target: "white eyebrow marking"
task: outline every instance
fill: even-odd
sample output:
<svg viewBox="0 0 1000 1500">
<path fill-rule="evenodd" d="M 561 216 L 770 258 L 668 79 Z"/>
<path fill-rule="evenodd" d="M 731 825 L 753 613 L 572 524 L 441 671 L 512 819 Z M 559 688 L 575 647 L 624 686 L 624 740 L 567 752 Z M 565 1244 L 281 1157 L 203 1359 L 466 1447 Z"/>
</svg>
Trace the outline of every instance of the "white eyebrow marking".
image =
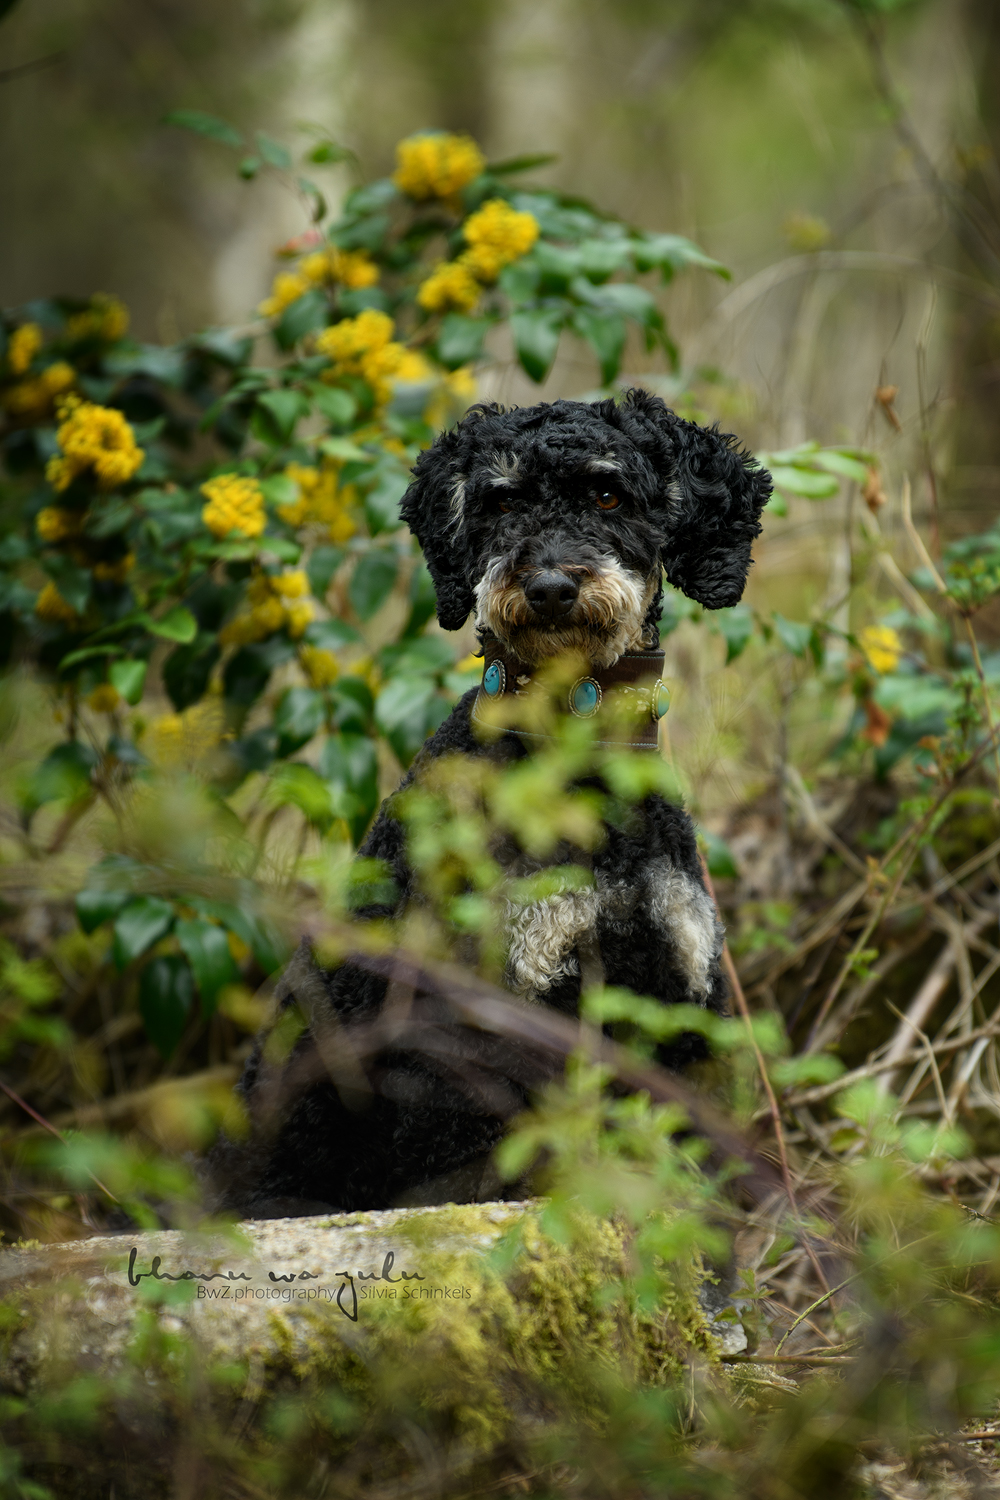
<svg viewBox="0 0 1000 1500">
<path fill-rule="evenodd" d="M 519 474 L 519 459 L 516 455 L 495 450 L 490 456 L 488 467 L 492 485 L 510 487 L 516 482 Z"/>
<path fill-rule="evenodd" d="M 586 460 L 583 466 L 585 471 L 594 473 L 603 472 L 620 473 L 620 466 L 612 454 L 606 454 L 602 456 L 596 456 Z"/>
</svg>

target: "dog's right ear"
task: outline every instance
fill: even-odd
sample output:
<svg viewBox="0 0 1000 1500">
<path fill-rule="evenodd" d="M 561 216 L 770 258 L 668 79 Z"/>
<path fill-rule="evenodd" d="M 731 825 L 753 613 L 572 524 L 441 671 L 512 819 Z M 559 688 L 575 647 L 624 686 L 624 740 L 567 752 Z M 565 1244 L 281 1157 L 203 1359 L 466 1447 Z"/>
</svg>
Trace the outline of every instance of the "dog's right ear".
<svg viewBox="0 0 1000 1500">
<path fill-rule="evenodd" d="M 414 478 L 401 502 L 401 515 L 419 541 L 434 585 L 437 599 L 437 616 L 443 628 L 454 631 L 462 627 L 474 605 L 474 595 L 469 582 L 467 553 L 455 523 L 461 514 L 462 478 L 457 467 L 458 434 L 453 430 L 442 433 L 431 448 L 421 454 L 413 470 Z"/>
</svg>

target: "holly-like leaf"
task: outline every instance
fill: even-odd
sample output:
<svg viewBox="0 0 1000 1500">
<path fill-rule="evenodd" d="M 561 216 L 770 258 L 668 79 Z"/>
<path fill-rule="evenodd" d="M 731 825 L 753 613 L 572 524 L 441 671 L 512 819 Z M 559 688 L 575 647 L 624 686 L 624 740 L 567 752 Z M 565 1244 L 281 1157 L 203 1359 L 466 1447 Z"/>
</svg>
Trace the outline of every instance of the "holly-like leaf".
<svg viewBox="0 0 1000 1500">
<path fill-rule="evenodd" d="M 33 810 L 49 802 L 65 800 L 75 802 L 88 795 L 91 788 L 91 773 L 98 763 L 98 756 L 90 746 L 76 740 L 71 740 L 55 747 L 34 771 L 28 784 L 26 800 L 27 806 Z"/>
<path fill-rule="evenodd" d="M 225 929 L 202 918 L 178 919 L 175 929 L 177 940 L 187 958 L 199 991 L 203 1016 L 207 1019 L 214 1013 L 219 992 L 225 985 L 235 983 L 239 977 Z"/>
<path fill-rule="evenodd" d="M 325 294 L 319 289 L 310 289 L 284 309 L 274 329 L 275 339 L 282 349 L 290 349 L 305 336 L 325 326 L 329 318 L 329 304 Z"/>
<path fill-rule="evenodd" d="M 169 1058 L 177 1047 L 193 1008 L 194 982 L 191 970 L 186 960 L 178 955 L 154 957 L 144 968 L 139 984 L 139 1005 L 147 1034 L 164 1058 Z"/>
<path fill-rule="evenodd" d="M 279 170 L 289 170 L 292 164 L 292 158 L 286 147 L 262 131 L 257 131 L 256 136 L 256 142 L 259 153 L 266 163 Z"/>
<path fill-rule="evenodd" d="M 491 320 L 484 318 L 473 318 L 454 313 L 443 318 L 437 340 L 437 354 L 442 364 L 451 370 L 474 362 L 482 357 L 484 337 L 492 325 Z"/>
<path fill-rule="evenodd" d="M 741 655 L 753 634 L 753 617 L 748 607 L 743 604 L 731 608 L 720 610 L 713 614 L 712 620 L 723 636 L 727 645 L 726 665 Z"/>
<path fill-rule="evenodd" d="M 350 580 L 348 594 L 351 604 L 359 618 L 365 622 L 372 618 L 387 600 L 395 585 L 398 571 L 398 555 L 387 547 L 371 548 L 360 557 Z"/>
<path fill-rule="evenodd" d="M 274 727 L 279 737 L 278 756 L 284 757 L 292 754 L 314 736 L 322 726 L 326 717 L 326 702 L 323 694 L 316 689 L 304 687 L 294 687 L 286 690 L 281 697 L 274 716 Z"/>
<path fill-rule="evenodd" d="M 115 919 L 112 952 L 117 968 L 121 970 L 144 953 L 169 932 L 174 922 L 175 912 L 171 903 L 158 897 L 142 896 L 131 899 Z"/>
<path fill-rule="evenodd" d="M 264 392 L 258 398 L 257 406 L 264 409 L 280 442 L 288 442 L 292 436 L 297 422 L 309 413 L 309 404 L 305 397 L 298 391 L 290 389 L 278 389 Z"/>
<path fill-rule="evenodd" d="M 803 657 L 809 647 L 813 629 L 810 623 L 790 621 L 775 611 L 772 618 L 775 631 L 786 648 L 796 656 Z"/>
<path fill-rule="evenodd" d="M 562 310 L 541 308 L 519 310 L 512 313 L 510 321 L 516 351 L 522 367 L 531 379 L 537 383 L 544 381 L 555 359 L 561 331 L 565 321 L 565 315 Z"/>
<path fill-rule="evenodd" d="M 218 117 L 204 111 L 192 109 L 180 109 L 172 111 L 164 117 L 164 123 L 173 125 L 189 130 L 206 138 L 237 149 L 243 145 L 243 136 L 236 128 Z"/>
<path fill-rule="evenodd" d="M 601 312 L 588 308 L 580 308 L 573 314 L 572 325 L 575 332 L 589 344 L 597 357 L 600 368 L 602 385 L 610 385 L 619 372 L 627 328 L 624 319 L 618 314 Z"/>
<path fill-rule="evenodd" d="M 183 644 L 187 644 L 193 641 L 197 634 L 197 622 L 192 612 L 183 606 L 177 605 L 157 620 L 147 614 L 140 616 L 141 621 L 151 633 L 161 638 Z"/>
<path fill-rule="evenodd" d="M 78 893 L 75 902 L 77 916 L 81 929 L 88 934 L 94 932 L 100 925 L 116 916 L 132 897 L 127 891 L 117 891 L 95 888 L 84 890 Z"/>
<path fill-rule="evenodd" d="M 824 499 L 836 494 L 839 489 L 839 479 L 832 474 L 812 468 L 777 465 L 769 469 L 774 485 L 781 490 L 810 499 Z"/>
<path fill-rule="evenodd" d="M 131 705 L 138 704 L 142 697 L 148 665 L 146 661 L 129 659 L 113 662 L 108 669 L 108 680 L 125 701 Z"/>
</svg>

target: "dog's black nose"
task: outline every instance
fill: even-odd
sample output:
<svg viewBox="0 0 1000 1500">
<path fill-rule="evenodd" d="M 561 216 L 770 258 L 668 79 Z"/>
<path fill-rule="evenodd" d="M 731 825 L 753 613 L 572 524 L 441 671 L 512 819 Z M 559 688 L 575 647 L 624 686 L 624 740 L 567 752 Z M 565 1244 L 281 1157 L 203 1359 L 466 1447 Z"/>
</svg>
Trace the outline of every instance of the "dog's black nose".
<svg viewBox="0 0 1000 1500">
<path fill-rule="evenodd" d="M 546 619 L 556 619 L 566 615 L 571 611 L 579 593 L 579 584 L 568 574 L 553 569 L 536 573 L 525 587 L 525 595 L 535 612 Z"/>
</svg>

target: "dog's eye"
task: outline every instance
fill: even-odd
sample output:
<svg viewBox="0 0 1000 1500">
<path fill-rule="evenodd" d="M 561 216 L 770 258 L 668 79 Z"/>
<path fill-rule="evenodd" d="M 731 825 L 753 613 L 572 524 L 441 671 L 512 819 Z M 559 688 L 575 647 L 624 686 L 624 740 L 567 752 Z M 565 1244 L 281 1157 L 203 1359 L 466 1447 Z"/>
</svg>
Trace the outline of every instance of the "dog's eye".
<svg viewBox="0 0 1000 1500">
<path fill-rule="evenodd" d="M 512 508 L 510 504 L 503 501 L 498 501 L 498 508 L 501 513 L 509 513 Z"/>
<path fill-rule="evenodd" d="M 606 511 L 614 510 L 619 507 L 621 502 L 618 496 L 611 492 L 604 492 L 596 495 L 596 502 L 599 508 Z"/>
</svg>

